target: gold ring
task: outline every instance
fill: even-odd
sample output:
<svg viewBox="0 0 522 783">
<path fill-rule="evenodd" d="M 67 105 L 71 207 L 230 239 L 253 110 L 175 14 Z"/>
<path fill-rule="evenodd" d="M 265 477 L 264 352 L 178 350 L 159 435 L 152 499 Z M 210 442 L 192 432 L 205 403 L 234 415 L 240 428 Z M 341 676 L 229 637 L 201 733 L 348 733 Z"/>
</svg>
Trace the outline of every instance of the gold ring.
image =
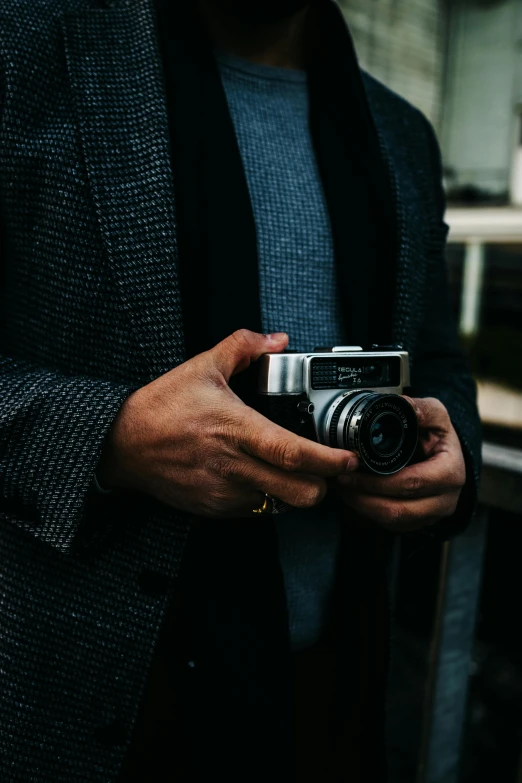
<svg viewBox="0 0 522 783">
<path fill-rule="evenodd" d="M 254 514 L 272 514 L 274 510 L 274 501 L 269 495 L 265 493 L 264 501 L 261 507 L 252 510 Z"/>
</svg>

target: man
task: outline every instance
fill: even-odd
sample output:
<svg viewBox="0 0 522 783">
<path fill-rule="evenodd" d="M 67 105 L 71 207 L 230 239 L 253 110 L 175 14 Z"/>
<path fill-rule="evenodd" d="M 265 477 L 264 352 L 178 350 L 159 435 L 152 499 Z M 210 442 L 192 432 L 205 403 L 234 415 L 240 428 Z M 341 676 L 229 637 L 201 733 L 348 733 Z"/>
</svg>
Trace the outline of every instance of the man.
<svg viewBox="0 0 522 783">
<path fill-rule="evenodd" d="M 147 0 L 0 0 L 0 196 L 2 232 L 1 432 L 2 634 L 2 779 L 26 781 L 206 780 L 221 774 L 238 781 L 267 779 L 384 780 L 383 714 L 387 648 L 387 572 L 390 549 L 399 534 L 440 541 L 464 529 L 473 510 L 479 466 L 479 439 L 474 387 L 457 344 L 444 271 L 445 226 L 439 155 L 432 131 L 422 115 L 359 70 L 340 12 L 331 0 L 214 0 L 153 3 Z M 393 477 L 377 478 L 358 471 L 357 455 L 299 438 L 253 411 L 251 362 L 288 346 L 305 351 L 319 344 L 402 344 L 413 358 L 411 399 L 421 426 L 420 460 Z M 272 518 L 266 496 L 278 499 L 286 512 Z"/>
</svg>

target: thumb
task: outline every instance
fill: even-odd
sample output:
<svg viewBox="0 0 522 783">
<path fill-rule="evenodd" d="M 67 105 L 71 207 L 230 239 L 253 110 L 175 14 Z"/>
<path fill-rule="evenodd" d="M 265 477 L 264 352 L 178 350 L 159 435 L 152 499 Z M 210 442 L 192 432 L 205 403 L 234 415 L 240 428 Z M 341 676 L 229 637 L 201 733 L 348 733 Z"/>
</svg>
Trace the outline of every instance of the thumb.
<svg viewBox="0 0 522 783">
<path fill-rule="evenodd" d="M 266 353 L 275 353 L 283 351 L 288 345 L 288 335 L 284 333 L 279 333 L 267 335 L 257 333 L 244 329 L 235 332 L 217 345 L 210 351 L 216 368 L 224 377 L 227 383 L 232 376 L 246 369 L 252 361 L 256 361 L 261 356 Z"/>
</svg>

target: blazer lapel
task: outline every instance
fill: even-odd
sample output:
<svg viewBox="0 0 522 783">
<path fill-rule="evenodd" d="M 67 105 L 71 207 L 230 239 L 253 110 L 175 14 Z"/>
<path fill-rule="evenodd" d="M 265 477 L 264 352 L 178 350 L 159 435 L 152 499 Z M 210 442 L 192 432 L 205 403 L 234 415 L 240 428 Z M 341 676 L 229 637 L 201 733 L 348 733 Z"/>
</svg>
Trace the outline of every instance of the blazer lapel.
<svg viewBox="0 0 522 783">
<path fill-rule="evenodd" d="M 109 9 L 88 9 L 62 18 L 67 66 L 76 106 L 82 146 L 96 210 L 110 265 L 141 350 L 143 363 L 150 378 L 157 377 L 184 360 L 184 343 L 178 273 L 178 253 L 175 223 L 175 211 L 166 104 L 153 10 L 148 0 L 129 0 Z"/>
<path fill-rule="evenodd" d="M 389 118 L 383 116 L 378 106 L 373 103 L 370 95 L 370 105 L 376 125 L 383 158 L 386 164 L 392 187 L 397 228 L 395 293 L 391 328 L 392 342 L 399 345 L 413 353 L 415 346 L 415 339 L 422 313 L 422 298 L 427 270 L 427 262 L 424 238 L 425 218 L 423 207 L 423 195 L 420 190 L 416 174 L 412 169 L 412 161 L 411 150 L 406 148 L 400 127 Z"/>
<path fill-rule="evenodd" d="M 394 298 L 391 329 L 391 340 L 413 353 L 415 346 L 415 337 L 422 317 L 423 297 L 427 267 L 426 249 L 424 240 L 426 217 L 423 204 L 425 197 L 420 186 L 423 171 L 415 162 L 417 158 L 413 149 L 405 143 L 403 128 L 397 120 L 397 100 L 380 84 L 367 74 L 363 72 L 363 80 L 370 109 L 377 132 L 382 155 L 391 185 L 394 203 L 394 214 L 397 234 L 396 243 Z"/>
<path fill-rule="evenodd" d="M 394 138 L 395 133 L 383 131 L 381 138 L 382 149 L 392 183 L 394 193 L 398 235 L 397 242 L 397 260 L 395 290 L 392 324 L 392 332 L 393 342 L 402 346 L 413 353 L 415 346 L 415 338 L 421 319 L 427 264 L 424 234 L 426 220 L 422 206 L 423 200 L 411 168 L 411 159 L 400 138 Z"/>
</svg>

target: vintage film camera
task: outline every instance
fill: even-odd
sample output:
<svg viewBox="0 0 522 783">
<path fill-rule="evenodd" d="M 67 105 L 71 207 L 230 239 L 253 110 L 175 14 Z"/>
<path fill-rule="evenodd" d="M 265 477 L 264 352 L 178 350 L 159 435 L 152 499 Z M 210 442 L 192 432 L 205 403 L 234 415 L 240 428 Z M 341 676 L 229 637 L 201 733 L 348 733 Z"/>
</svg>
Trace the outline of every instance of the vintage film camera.
<svg viewBox="0 0 522 783">
<path fill-rule="evenodd" d="M 411 462 L 417 445 L 418 427 L 416 415 L 411 405 L 401 396 L 404 388 L 409 385 L 409 355 L 400 349 L 375 346 L 369 353 L 358 347 L 341 346 L 332 348 L 318 349 L 310 353 L 287 352 L 262 356 L 259 361 L 258 394 L 256 407 L 267 417 L 288 430 L 331 447 L 344 448 L 354 452 L 359 456 L 361 468 L 376 474 L 389 475 L 398 472 Z"/>
</svg>

